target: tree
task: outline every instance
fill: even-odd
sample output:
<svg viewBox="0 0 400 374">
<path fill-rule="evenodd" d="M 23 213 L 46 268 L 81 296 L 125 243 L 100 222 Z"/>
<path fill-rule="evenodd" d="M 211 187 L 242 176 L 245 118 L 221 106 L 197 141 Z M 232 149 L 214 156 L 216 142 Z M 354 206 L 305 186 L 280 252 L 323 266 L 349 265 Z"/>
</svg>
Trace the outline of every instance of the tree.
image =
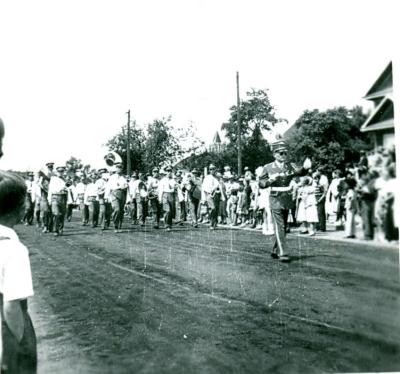
<svg viewBox="0 0 400 374">
<path fill-rule="evenodd" d="M 145 147 L 144 166 L 146 171 L 150 171 L 155 167 L 159 167 L 165 164 L 169 164 L 174 163 L 177 157 L 182 151 L 181 147 L 179 143 L 172 133 L 171 127 L 168 125 L 171 121 L 171 117 L 166 118 L 156 119 L 147 125 L 147 135 L 145 143 Z"/>
<path fill-rule="evenodd" d="M 267 90 L 256 90 L 253 88 L 246 93 L 247 99 L 241 101 L 240 105 L 241 123 L 241 133 L 244 145 L 247 139 L 252 136 L 253 132 L 256 131 L 271 130 L 275 124 L 287 120 L 276 118 L 275 109 L 270 102 L 268 95 Z M 237 106 L 233 105 L 230 109 L 230 117 L 228 122 L 222 124 L 221 129 L 225 131 L 227 137 L 230 143 L 236 143 L 237 139 Z"/>
<path fill-rule="evenodd" d="M 204 147 L 204 141 L 198 138 L 196 134 L 197 130 L 194 124 L 190 121 L 187 126 L 172 129 L 172 136 L 179 142 L 180 148 L 176 158 L 180 160 L 189 156 L 195 153 L 200 150 Z"/>
<path fill-rule="evenodd" d="M 72 156 L 66 161 L 66 165 L 67 169 L 68 170 L 75 173 L 77 169 L 81 169 L 83 166 L 83 164 L 81 160 L 73 156 Z"/>
<path fill-rule="evenodd" d="M 134 120 L 130 130 L 130 156 L 132 168 L 138 170 L 143 168 L 144 160 L 144 152 L 146 139 L 142 129 L 138 128 Z M 126 128 L 124 125 L 118 133 L 106 143 L 110 150 L 114 151 L 120 155 L 123 161 L 124 167 L 124 171 L 126 171 L 127 147 L 127 139 Z"/>
<path fill-rule="evenodd" d="M 337 168 L 343 169 L 346 163 L 350 163 L 358 161 L 360 151 L 370 149 L 370 145 L 366 136 L 359 131 L 367 116 L 362 111 L 361 107 L 355 107 L 349 110 L 344 107 L 338 107 L 322 112 L 315 110 L 311 111 L 307 110 L 300 116 L 293 126 L 295 126 L 295 130 L 289 135 L 288 142 L 290 151 L 289 153 L 294 161 L 300 162 L 306 157 L 310 157 L 314 164 L 323 165 L 329 170 Z"/>
</svg>

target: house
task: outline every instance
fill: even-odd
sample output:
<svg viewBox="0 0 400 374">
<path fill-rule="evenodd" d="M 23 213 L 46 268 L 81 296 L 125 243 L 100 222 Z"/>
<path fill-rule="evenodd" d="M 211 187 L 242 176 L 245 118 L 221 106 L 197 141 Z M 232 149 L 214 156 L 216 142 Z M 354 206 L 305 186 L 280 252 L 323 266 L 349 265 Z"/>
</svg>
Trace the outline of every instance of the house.
<svg viewBox="0 0 400 374">
<path fill-rule="evenodd" d="M 392 62 L 390 62 L 372 86 L 364 97 L 364 98 L 373 102 L 374 104 L 374 108 L 370 115 L 361 127 L 361 132 L 369 133 L 372 138 L 375 148 L 380 146 L 389 147 L 395 144 L 395 131 L 394 114 L 393 91 L 393 83 Z"/>
<path fill-rule="evenodd" d="M 217 131 L 214 136 L 212 143 L 209 145 L 208 149 L 210 153 L 220 153 L 224 150 L 225 146 L 226 145 L 222 144 L 220 136 L 218 131 Z"/>
</svg>

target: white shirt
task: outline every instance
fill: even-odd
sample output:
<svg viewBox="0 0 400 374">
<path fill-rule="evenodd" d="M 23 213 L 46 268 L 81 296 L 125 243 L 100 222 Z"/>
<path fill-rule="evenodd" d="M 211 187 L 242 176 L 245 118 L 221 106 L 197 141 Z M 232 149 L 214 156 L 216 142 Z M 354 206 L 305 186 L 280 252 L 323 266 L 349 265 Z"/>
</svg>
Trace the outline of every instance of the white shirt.
<svg viewBox="0 0 400 374">
<path fill-rule="evenodd" d="M 31 270 L 29 258 L 28 249 L 20 242 L 18 237 L 14 230 L 0 224 L 0 237 L 5 238 L 0 240 L 0 291 L 3 295 L 4 302 L 5 301 L 24 299 L 34 295 L 33 290 Z"/>
<path fill-rule="evenodd" d="M 129 195 L 133 198 L 134 198 L 137 196 L 135 195 L 139 193 L 139 185 L 141 182 L 141 180 L 139 179 L 134 179 L 136 180 L 131 180 L 129 183 Z"/>
<path fill-rule="evenodd" d="M 212 193 L 220 186 L 219 182 L 213 175 L 209 174 L 204 177 L 204 178 L 202 186 L 202 200 L 204 200 L 206 199 L 205 194 L 210 194 Z"/>
<path fill-rule="evenodd" d="M 76 187 L 76 194 L 79 195 L 84 194 L 86 189 L 86 184 L 82 183 L 84 182 L 79 182 Z"/>
<path fill-rule="evenodd" d="M 159 200 L 161 200 L 163 193 L 171 193 L 175 192 L 176 185 L 176 181 L 173 178 L 165 177 L 161 179 L 158 185 L 158 194 Z"/>
<path fill-rule="evenodd" d="M 49 185 L 48 198 L 49 202 L 51 202 L 52 195 L 55 194 L 66 193 L 66 182 L 61 178 L 56 176 L 52 176 L 54 177 L 51 177 Z"/>
<path fill-rule="evenodd" d="M 97 195 L 105 194 L 106 187 L 107 183 L 107 180 L 100 178 L 95 183 L 96 191 Z"/>
<path fill-rule="evenodd" d="M 157 178 L 153 177 L 149 177 L 148 184 L 147 184 L 149 193 L 151 191 L 156 195 L 158 194 L 158 190 L 159 182 L 160 182 Z"/>
<path fill-rule="evenodd" d="M 123 175 L 119 175 L 115 173 L 110 176 L 108 182 L 108 188 L 112 191 L 120 189 L 124 189 L 128 187 L 128 183 Z"/>
<path fill-rule="evenodd" d="M 97 199 L 97 188 L 95 184 L 96 183 L 90 182 L 92 183 L 87 184 L 84 197 L 84 202 L 87 206 L 89 203 L 88 198 L 91 197 L 96 197 Z"/>
<path fill-rule="evenodd" d="M 76 186 L 72 185 L 67 188 L 68 193 L 67 194 L 67 204 L 75 204 L 76 198 Z"/>
</svg>

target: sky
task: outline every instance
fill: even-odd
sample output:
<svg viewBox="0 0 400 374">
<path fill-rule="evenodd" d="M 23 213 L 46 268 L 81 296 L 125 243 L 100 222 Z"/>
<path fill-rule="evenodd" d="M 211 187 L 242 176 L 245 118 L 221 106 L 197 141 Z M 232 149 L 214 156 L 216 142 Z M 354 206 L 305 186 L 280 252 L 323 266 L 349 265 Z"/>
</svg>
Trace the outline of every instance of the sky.
<svg viewBox="0 0 400 374">
<path fill-rule="evenodd" d="M 240 73 L 240 95 L 242 99 L 250 88 L 266 89 L 279 117 L 286 118 L 291 125 L 307 108 L 323 110 L 337 106 L 363 105 L 367 111 L 371 106 L 362 98 L 394 55 L 398 40 L 396 0 L 310 0 L 306 1 L 170 0 L 123 1 L 119 0 L 19 1 L 0 1 L 0 115 L 6 126 L 1 169 L 37 170 L 48 161 L 63 163 L 72 155 L 96 167 L 103 166 L 104 144 L 126 124 L 128 108 L 138 125 L 143 127 L 154 119 L 171 116 L 174 126 L 182 127 L 193 121 L 200 138 L 209 143 L 223 122 L 229 118 L 229 108 L 236 103 L 236 71 Z M 277 132 L 287 130 L 283 125 Z"/>
</svg>

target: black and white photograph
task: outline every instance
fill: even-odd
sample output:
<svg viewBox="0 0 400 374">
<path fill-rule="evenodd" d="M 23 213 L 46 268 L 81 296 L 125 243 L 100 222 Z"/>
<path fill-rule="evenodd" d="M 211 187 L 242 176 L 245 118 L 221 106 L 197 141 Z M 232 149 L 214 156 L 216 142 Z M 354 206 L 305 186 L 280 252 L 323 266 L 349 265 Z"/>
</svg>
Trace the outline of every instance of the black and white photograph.
<svg viewBox="0 0 400 374">
<path fill-rule="evenodd" d="M 341 0 L 113 0 L 3 0 L 0 5 L 0 372 L 6 374 L 102 374 L 349 373 L 400 373 L 400 332 L 399 191 L 398 174 L 399 129 L 395 114 L 399 113 L 400 61 L 398 0 Z"/>
</svg>

